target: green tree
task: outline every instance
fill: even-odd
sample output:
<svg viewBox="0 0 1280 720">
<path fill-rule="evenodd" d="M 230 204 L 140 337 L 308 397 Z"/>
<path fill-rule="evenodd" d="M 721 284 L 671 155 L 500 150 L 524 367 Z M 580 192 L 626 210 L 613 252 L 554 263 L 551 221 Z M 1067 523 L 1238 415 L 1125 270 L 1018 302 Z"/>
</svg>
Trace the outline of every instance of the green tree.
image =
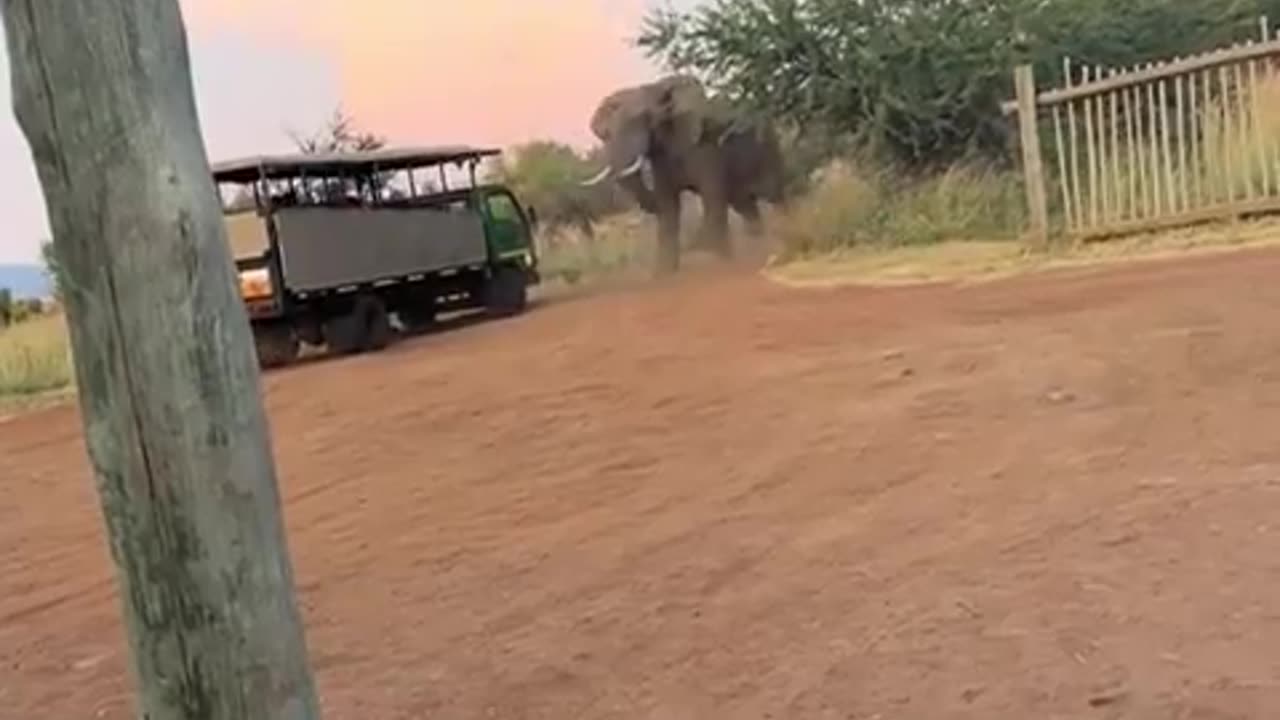
<svg viewBox="0 0 1280 720">
<path fill-rule="evenodd" d="M 7 288 L 0 288 L 0 327 L 6 327 L 13 323 L 15 319 L 15 309 L 12 291 Z"/>
<path fill-rule="evenodd" d="M 627 206 L 626 201 L 611 183 L 588 188 L 582 186 L 582 181 L 593 175 L 605 162 L 596 153 L 580 155 L 573 147 L 552 141 L 539 140 L 512 147 L 505 155 L 497 173 L 498 179 L 512 188 L 525 203 L 536 208 L 543 226 L 550 229 L 566 226 L 576 227 L 589 237 L 594 235 L 594 224 L 603 217 L 618 212 Z"/>
<path fill-rule="evenodd" d="M 373 151 L 387 146 L 387 140 L 384 136 L 359 128 L 354 118 L 339 106 L 321 128 L 305 135 L 291 131 L 289 134 L 299 152 L 306 154 L 322 154 Z M 360 195 L 363 189 L 357 179 L 336 182 L 311 181 L 308 186 L 310 192 L 314 195 L 332 200 L 337 200 L 350 195 Z M 377 173 L 371 179 L 373 187 L 367 189 L 373 193 L 384 193 L 389 191 L 390 173 Z"/>
<path fill-rule="evenodd" d="M 1033 62 L 1041 84 L 1061 82 L 1063 56 L 1085 64 L 1115 67 L 1205 51 L 1257 35 L 1258 15 L 1280 16 L 1280 0 L 877 0 L 713 0 L 690 11 L 657 10 L 650 13 L 637 42 L 646 53 L 670 69 L 692 72 L 717 91 L 808 133 L 845 137 L 910 166 L 927 169 L 947 165 L 971 153 L 1006 160 L 1008 126 L 998 106 L 1012 95 L 1012 68 L 1021 61 Z"/>
<path fill-rule="evenodd" d="M 46 274 L 50 281 L 54 297 L 61 303 L 64 297 L 65 278 L 63 269 L 56 256 L 56 248 L 51 240 L 46 240 L 41 243 L 41 255 Z"/>
<path fill-rule="evenodd" d="M 386 138 L 377 134 L 360 129 L 354 118 L 341 107 L 337 107 L 323 127 L 306 136 L 290 131 L 290 136 L 300 152 L 311 154 L 370 151 L 379 149 L 386 146 Z"/>
</svg>

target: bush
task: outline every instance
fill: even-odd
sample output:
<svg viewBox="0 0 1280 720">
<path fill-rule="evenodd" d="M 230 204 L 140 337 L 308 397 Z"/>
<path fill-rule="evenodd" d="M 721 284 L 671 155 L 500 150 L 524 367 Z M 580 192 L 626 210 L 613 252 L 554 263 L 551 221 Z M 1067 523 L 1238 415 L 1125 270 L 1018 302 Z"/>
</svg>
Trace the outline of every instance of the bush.
<svg viewBox="0 0 1280 720">
<path fill-rule="evenodd" d="M 61 318 L 56 316 L 46 316 L 0 331 L 0 397 L 31 395 L 64 388 L 71 384 L 73 374 L 68 339 Z"/>
<path fill-rule="evenodd" d="M 1017 240 L 1025 221 L 1025 201 L 1017 174 L 975 163 L 961 164 L 935 175 L 909 176 L 889 166 L 842 160 L 823 167 L 806 195 L 797 199 L 776 227 L 783 245 L 783 260 L 853 248 L 879 248 L 936 243 L 946 241 L 994 240 Z"/>
</svg>

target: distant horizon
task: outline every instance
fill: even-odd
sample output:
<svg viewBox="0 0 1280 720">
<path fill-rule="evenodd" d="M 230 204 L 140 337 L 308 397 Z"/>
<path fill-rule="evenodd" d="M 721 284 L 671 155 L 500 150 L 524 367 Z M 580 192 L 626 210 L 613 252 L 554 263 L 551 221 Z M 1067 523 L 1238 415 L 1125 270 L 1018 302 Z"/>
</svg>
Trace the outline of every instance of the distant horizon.
<svg viewBox="0 0 1280 720">
<path fill-rule="evenodd" d="M 28 263 L 0 263 L 0 289 L 6 289 L 12 292 L 15 298 L 26 299 L 32 298 L 47 299 L 53 295 L 52 279 L 47 275 L 48 269 L 40 260 Z"/>
<path fill-rule="evenodd" d="M 688 9 L 702 0 L 558 0 L 555 8 L 522 0 L 472 0 L 464 5 L 428 6 L 415 0 L 384 0 L 357 8 L 343 0 L 309 0 L 307 14 L 296 14 L 290 0 L 180 0 L 185 18 L 198 111 L 210 162 L 251 155 L 295 150 L 290 133 L 309 134 L 320 129 L 340 106 L 361 129 L 381 135 L 391 144 L 460 144 L 509 148 L 532 140 L 554 140 L 585 151 L 595 144 L 586 123 L 596 101 L 616 87 L 652 79 L 661 71 L 631 44 L 648 9 L 662 4 Z M 40 264 L 39 245 L 49 235 L 43 200 L 25 141 L 10 111 L 0 116 L 0 192 L 7 198 L 8 231 L 0 242 L 0 263 Z M 422 43 L 423 29 L 445 27 L 453 31 Z M 0 83 L 0 105 L 11 106 L 9 82 Z M 9 76 L 6 48 L 0 54 L 3 75 Z"/>
</svg>

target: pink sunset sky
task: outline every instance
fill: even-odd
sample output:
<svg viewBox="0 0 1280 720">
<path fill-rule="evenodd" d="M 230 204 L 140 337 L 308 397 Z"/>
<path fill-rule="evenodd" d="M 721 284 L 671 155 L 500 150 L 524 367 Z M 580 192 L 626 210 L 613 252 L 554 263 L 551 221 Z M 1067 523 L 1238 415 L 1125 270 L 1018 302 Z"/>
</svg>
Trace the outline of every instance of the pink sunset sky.
<svg viewBox="0 0 1280 720">
<path fill-rule="evenodd" d="M 620 85 L 650 79 L 659 72 L 630 44 L 653 0 L 469 0 L 459 3 L 424 0 L 181 0 L 192 54 L 194 84 L 210 159 L 291 148 L 288 132 L 317 130 L 339 103 L 365 128 L 387 135 L 395 143 L 462 143 L 507 145 L 534 138 L 554 138 L 580 145 L 591 143 L 586 121 L 598 98 Z M 37 258 L 40 239 L 48 235 L 44 208 L 26 146 L 9 111 L 0 116 L 0 182 L 8 223 L 0 242 L 0 262 L 27 262 Z M 9 107 L 7 58 L 0 57 L 5 73 L 0 102 Z M 676 0 L 660 4 L 689 8 L 699 0 Z"/>
</svg>

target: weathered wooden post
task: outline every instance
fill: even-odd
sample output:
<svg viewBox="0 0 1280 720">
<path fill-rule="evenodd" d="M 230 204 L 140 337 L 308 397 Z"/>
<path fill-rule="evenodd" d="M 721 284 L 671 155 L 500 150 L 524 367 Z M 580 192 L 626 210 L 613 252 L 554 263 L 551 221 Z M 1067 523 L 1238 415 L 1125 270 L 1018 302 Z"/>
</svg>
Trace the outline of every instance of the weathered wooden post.
<svg viewBox="0 0 1280 720">
<path fill-rule="evenodd" d="M 149 720 L 309 720 L 319 717 L 280 514 L 280 504 L 249 328 L 240 299 L 195 109 L 185 34 L 177 0 L 3 0 L 15 111 L 36 163 L 62 271 L 86 439 L 118 576 L 138 696 L 138 715 Z"/>
<path fill-rule="evenodd" d="M 1015 80 L 1017 111 L 1020 131 L 1020 142 L 1023 169 L 1029 212 L 1029 233 L 1032 243 L 1039 248 L 1048 244 L 1048 223 L 1047 198 L 1044 181 L 1040 140 L 1038 126 L 1038 109 L 1033 69 L 1030 64 L 1022 64 L 1015 69 Z"/>
</svg>

